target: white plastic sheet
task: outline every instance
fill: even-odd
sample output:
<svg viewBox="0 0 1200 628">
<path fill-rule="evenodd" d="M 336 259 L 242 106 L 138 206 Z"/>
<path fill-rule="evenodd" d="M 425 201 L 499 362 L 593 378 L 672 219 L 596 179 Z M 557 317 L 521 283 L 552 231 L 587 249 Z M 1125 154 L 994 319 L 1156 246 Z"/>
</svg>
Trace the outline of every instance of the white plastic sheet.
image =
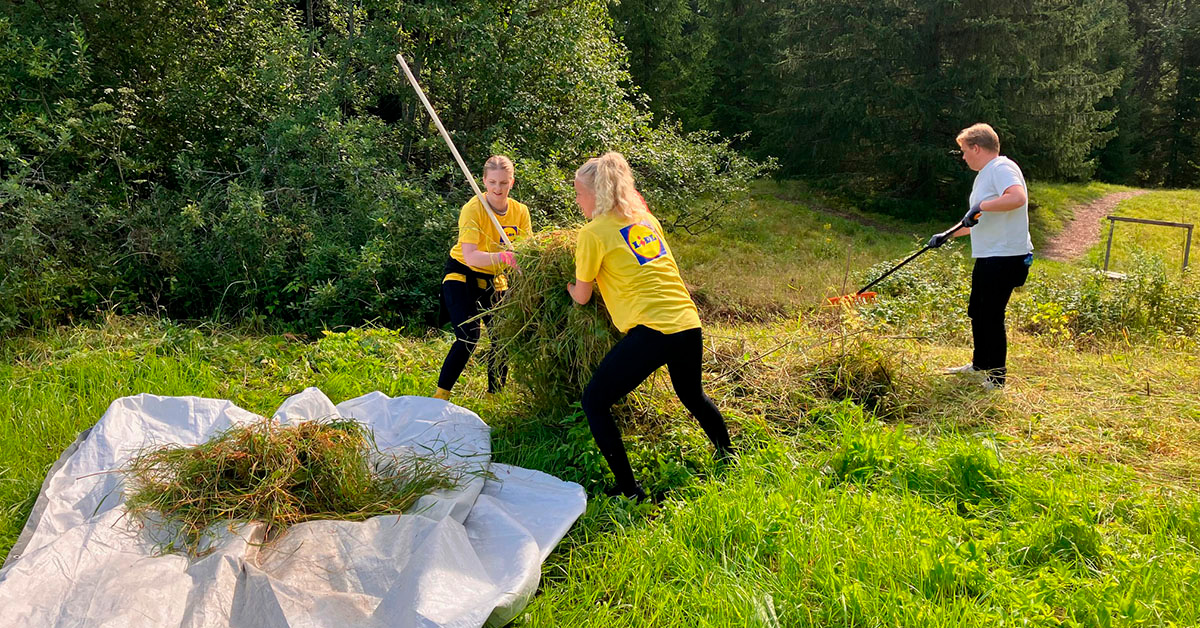
<svg viewBox="0 0 1200 628">
<path fill-rule="evenodd" d="M 98 423 L 65 452 L 47 478 L 28 524 L 0 573 L 0 626 L 149 628 L 270 627 L 471 627 L 506 624 L 524 607 L 537 588 L 542 562 L 586 507 L 583 488 L 535 471 L 490 463 L 489 428 L 476 414 L 453 404 L 424 397 L 391 398 L 376 392 L 334 406 L 322 392 L 312 387 L 287 400 L 274 415 L 282 423 L 336 416 L 354 418 L 370 426 L 381 449 L 411 448 L 436 452 L 452 464 L 491 472 L 471 475 L 454 490 L 423 496 L 408 514 L 376 517 L 363 522 L 317 521 L 295 525 L 279 539 L 261 546 L 262 525 L 248 524 L 217 539 L 212 552 L 197 560 L 178 554 L 156 555 L 156 529 L 131 520 L 123 506 L 121 474 L 113 472 L 141 448 L 165 443 L 196 444 L 231 426 L 258 419 L 226 400 L 142 395 L 116 400 Z"/>
</svg>

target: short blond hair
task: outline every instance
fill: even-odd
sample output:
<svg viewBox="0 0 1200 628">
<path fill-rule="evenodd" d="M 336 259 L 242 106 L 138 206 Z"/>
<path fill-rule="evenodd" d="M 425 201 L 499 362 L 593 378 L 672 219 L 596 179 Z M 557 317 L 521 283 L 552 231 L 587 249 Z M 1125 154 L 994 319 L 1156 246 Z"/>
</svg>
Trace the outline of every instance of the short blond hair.
<svg viewBox="0 0 1200 628">
<path fill-rule="evenodd" d="M 985 123 L 977 123 L 966 128 L 961 131 L 956 138 L 956 142 L 961 146 L 976 146 L 992 152 L 999 152 L 1000 142 L 997 134 L 991 126 Z"/>
<path fill-rule="evenodd" d="M 484 176 L 490 171 L 495 170 L 503 170 L 513 177 L 514 173 L 514 165 L 511 159 L 504 155 L 493 155 L 486 160 L 483 169 Z"/>
<path fill-rule="evenodd" d="M 610 150 L 599 157 L 592 158 L 576 170 L 575 179 L 595 194 L 596 202 L 593 217 L 599 216 L 611 211 L 627 221 L 648 210 L 645 202 L 637 190 L 631 167 L 621 153 Z"/>
</svg>

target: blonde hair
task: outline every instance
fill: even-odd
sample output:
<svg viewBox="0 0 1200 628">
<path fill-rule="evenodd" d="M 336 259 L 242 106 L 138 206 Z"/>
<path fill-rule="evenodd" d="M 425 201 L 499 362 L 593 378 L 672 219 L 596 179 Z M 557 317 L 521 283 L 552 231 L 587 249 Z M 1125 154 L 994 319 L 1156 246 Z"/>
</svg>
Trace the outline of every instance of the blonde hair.
<svg viewBox="0 0 1200 628">
<path fill-rule="evenodd" d="M 514 165 L 511 159 L 504 155 L 493 155 L 486 160 L 483 168 L 483 172 L 485 177 L 489 171 L 496 170 L 502 170 L 508 173 L 510 177 L 514 175 Z"/>
<path fill-rule="evenodd" d="M 993 128 L 989 125 L 985 123 L 978 123 L 962 130 L 956 138 L 956 142 L 961 146 L 977 146 L 985 150 L 998 153 L 1000 144 L 998 136 Z"/>
<path fill-rule="evenodd" d="M 575 179 L 592 191 L 596 198 L 595 208 L 591 216 L 596 217 L 611 212 L 624 219 L 632 219 L 647 210 L 645 202 L 636 189 L 632 171 L 628 163 L 621 153 L 610 150 L 599 157 L 591 158 L 576 171 Z"/>
</svg>

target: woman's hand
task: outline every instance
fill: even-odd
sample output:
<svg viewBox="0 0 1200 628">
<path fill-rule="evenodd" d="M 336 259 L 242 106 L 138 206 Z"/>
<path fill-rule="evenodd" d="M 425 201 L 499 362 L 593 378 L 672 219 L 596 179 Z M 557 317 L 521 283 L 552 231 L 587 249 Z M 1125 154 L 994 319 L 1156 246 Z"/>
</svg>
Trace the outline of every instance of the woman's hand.
<svg viewBox="0 0 1200 628">
<path fill-rule="evenodd" d="M 520 268 L 515 259 L 515 254 L 511 251 L 503 251 L 497 254 L 501 262 L 507 266 L 519 272 Z"/>
<path fill-rule="evenodd" d="M 478 249 L 478 245 L 471 243 L 462 243 L 462 249 L 463 257 L 467 265 L 479 268 L 486 268 L 494 266 L 498 264 L 503 264 L 519 272 L 520 268 L 515 259 L 515 254 L 511 251 L 504 251 L 497 253 L 482 251 Z"/>
<path fill-rule="evenodd" d="M 592 297 L 594 282 L 582 282 L 572 281 L 567 284 L 567 291 L 575 302 L 581 305 L 588 303 Z"/>
</svg>

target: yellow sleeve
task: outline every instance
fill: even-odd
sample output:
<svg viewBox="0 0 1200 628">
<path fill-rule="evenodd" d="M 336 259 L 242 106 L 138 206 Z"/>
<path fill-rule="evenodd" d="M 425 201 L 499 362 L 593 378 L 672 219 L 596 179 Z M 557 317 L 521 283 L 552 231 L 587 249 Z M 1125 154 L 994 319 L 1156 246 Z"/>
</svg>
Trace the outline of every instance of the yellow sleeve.
<svg viewBox="0 0 1200 628">
<path fill-rule="evenodd" d="M 603 257 L 603 251 L 598 237 L 588 231 L 580 231 L 578 237 L 575 258 L 576 268 L 575 273 L 577 281 L 591 282 L 595 280 L 599 272 Z"/>
<path fill-rule="evenodd" d="M 671 252 L 666 239 L 664 230 L 659 220 L 651 213 L 647 212 L 646 215 L 650 221 L 665 250 L 670 254 Z"/>
<path fill-rule="evenodd" d="M 480 208 L 473 198 L 473 200 L 464 205 L 460 213 L 458 243 L 469 243 L 478 245 L 482 243 L 484 239 L 484 232 L 481 219 L 485 217 L 481 215 Z"/>
</svg>

